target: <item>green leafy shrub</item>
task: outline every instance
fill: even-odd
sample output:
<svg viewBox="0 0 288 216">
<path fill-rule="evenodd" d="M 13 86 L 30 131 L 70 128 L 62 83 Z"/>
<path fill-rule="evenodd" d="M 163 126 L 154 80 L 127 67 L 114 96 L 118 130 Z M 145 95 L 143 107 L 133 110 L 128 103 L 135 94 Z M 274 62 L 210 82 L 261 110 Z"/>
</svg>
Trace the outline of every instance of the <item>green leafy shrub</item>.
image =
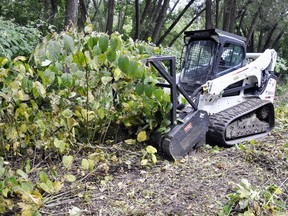
<svg viewBox="0 0 288 216">
<path fill-rule="evenodd" d="M 161 52 L 160 49 L 150 44 L 139 42 L 135 43 L 132 39 L 123 39 L 121 35 L 115 34 L 109 36 L 102 33 L 92 32 L 90 26 L 86 26 L 85 33 L 70 32 L 54 33 L 45 37 L 42 42 L 36 48 L 33 54 L 33 62 L 28 63 L 26 57 L 18 57 L 11 61 L 4 57 L 0 59 L 1 92 L 0 90 L 1 104 L 0 115 L 1 119 L 0 130 L 1 136 L 0 141 L 2 150 L 13 151 L 21 154 L 29 147 L 34 147 L 56 151 L 62 153 L 68 152 L 78 142 L 91 142 L 96 140 L 101 143 L 107 138 L 115 138 L 116 127 L 131 129 L 135 136 L 138 130 L 149 131 L 159 126 L 171 108 L 169 95 L 165 94 L 163 90 L 154 86 L 158 79 L 154 70 L 146 65 L 146 58 Z"/>
<path fill-rule="evenodd" d="M 24 55 L 26 56 L 31 54 L 31 52 L 35 47 L 39 41 L 40 37 L 40 33 L 37 29 L 33 27 L 28 25 L 27 27 L 18 25 L 13 22 L 8 20 L 4 20 L 4 19 L 0 17 L 0 56 L 4 56 L 10 59 L 20 55 Z"/>
<path fill-rule="evenodd" d="M 282 207 L 285 206 L 285 202 L 279 196 L 283 193 L 280 187 L 273 185 L 266 187 L 268 188 L 254 189 L 251 185 L 247 179 L 242 179 L 240 183 L 241 184 L 237 184 L 233 192 L 227 195 L 228 201 L 219 215 L 275 215 L 286 215 L 287 211 Z"/>
</svg>

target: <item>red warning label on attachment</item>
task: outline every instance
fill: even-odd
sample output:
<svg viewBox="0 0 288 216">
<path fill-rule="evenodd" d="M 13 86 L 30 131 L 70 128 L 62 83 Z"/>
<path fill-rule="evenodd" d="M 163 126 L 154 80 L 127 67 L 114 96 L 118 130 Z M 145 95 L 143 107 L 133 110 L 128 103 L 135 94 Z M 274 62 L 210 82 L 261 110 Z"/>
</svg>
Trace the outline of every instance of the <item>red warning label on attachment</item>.
<svg viewBox="0 0 288 216">
<path fill-rule="evenodd" d="M 192 127 L 192 123 L 191 122 L 184 127 L 184 131 L 187 133 Z"/>
</svg>

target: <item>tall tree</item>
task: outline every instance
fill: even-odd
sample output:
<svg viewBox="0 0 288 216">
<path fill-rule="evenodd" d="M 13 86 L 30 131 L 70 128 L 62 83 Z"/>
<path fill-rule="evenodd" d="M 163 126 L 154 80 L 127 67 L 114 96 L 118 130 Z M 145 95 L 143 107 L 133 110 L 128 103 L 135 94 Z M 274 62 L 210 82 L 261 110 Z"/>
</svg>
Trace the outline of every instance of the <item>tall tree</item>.
<svg viewBox="0 0 288 216">
<path fill-rule="evenodd" d="M 139 0 L 135 0 L 135 33 L 134 37 L 135 41 L 137 39 L 139 39 L 140 35 L 140 9 Z"/>
<path fill-rule="evenodd" d="M 180 13 L 174 21 L 170 26 L 160 38 L 157 42 L 157 45 L 160 45 L 163 41 L 165 38 L 171 31 L 176 25 L 180 20 L 181 18 L 190 7 L 193 4 L 194 0 L 190 0 L 185 7 Z M 178 0 L 176 3 L 178 4 Z"/>
<path fill-rule="evenodd" d="M 165 17 L 166 14 L 168 9 L 170 0 L 164 0 L 164 1 L 159 14 L 156 20 L 156 21 L 152 35 L 152 42 L 155 43 L 156 43 L 157 40 L 160 33 L 161 28 L 162 28 Z"/>
<path fill-rule="evenodd" d="M 64 24 L 65 28 L 69 28 L 73 25 L 76 25 L 77 23 L 78 7 L 78 0 L 66 0 L 65 7 L 65 19 Z"/>
<path fill-rule="evenodd" d="M 110 34 L 108 35 L 112 34 L 113 24 L 114 14 L 115 0 L 108 0 L 108 8 L 107 19 L 106 30 L 107 34 Z"/>
<path fill-rule="evenodd" d="M 213 28 L 212 19 L 212 0 L 206 0 L 206 8 L 205 19 L 206 17 L 205 21 L 206 19 L 205 25 L 205 29 L 211 29 Z"/>
<path fill-rule="evenodd" d="M 197 18 L 201 16 L 201 15 L 206 9 L 206 7 L 203 9 L 195 15 L 187 25 L 172 39 L 168 46 L 171 47 L 180 36 L 192 25 Z"/>
<path fill-rule="evenodd" d="M 120 33 L 122 33 L 123 29 L 124 22 L 124 18 L 126 13 L 127 6 L 126 5 L 124 10 L 123 11 L 123 7 L 119 10 L 118 14 L 118 18 L 117 31 Z M 119 5 L 123 6 L 124 4 L 124 0 L 119 0 Z"/>
<path fill-rule="evenodd" d="M 80 27 L 83 28 L 87 18 L 88 18 L 88 3 L 90 3 L 85 0 L 79 0 L 80 8 L 81 21 L 80 24 L 81 24 Z"/>
</svg>

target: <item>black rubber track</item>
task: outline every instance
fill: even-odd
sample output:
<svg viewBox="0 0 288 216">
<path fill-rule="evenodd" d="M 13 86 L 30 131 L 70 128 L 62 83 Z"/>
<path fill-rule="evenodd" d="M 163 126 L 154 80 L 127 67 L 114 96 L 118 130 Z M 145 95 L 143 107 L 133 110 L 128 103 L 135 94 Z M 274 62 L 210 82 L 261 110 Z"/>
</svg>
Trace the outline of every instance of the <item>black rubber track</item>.
<svg viewBox="0 0 288 216">
<path fill-rule="evenodd" d="M 208 129 L 207 136 L 207 143 L 222 146 L 226 146 L 226 147 L 235 145 L 235 144 L 243 141 L 263 136 L 270 132 L 274 125 L 275 118 L 274 115 L 274 109 L 273 104 L 269 101 L 253 98 L 254 99 L 249 99 L 235 106 L 222 111 L 213 115 L 209 116 L 210 123 L 211 123 Z M 254 111 L 266 105 L 271 106 L 270 113 L 271 116 L 269 118 L 270 130 L 259 134 L 254 134 L 243 138 L 235 139 L 227 141 L 225 138 L 226 127 L 232 122 L 236 119 Z"/>
</svg>

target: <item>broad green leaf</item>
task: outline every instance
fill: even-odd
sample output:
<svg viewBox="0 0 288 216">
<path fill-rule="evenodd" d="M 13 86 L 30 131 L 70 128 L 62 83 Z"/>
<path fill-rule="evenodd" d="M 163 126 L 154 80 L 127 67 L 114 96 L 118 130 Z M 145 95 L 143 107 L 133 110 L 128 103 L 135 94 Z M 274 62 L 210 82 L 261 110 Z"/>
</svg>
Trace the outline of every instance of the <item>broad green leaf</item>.
<svg viewBox="0 0 288 216">
<path fill-rule="evenodd" d="M 225 214 L 229 215 L 231 211 L 232 207 L 231 205 L 225 205 L 223 209 Z"/>
<path fill-rule="evenodd" d="M 146 141 L 147 137 L 146 131 L 142 131 L 140 132 L 139 132 L 137 136 L 137 140 L 138 142 L 142 142 Z"/>
<path fill-rule="evenodd" d="M 8 196 L 9 188 L 4 188 L 4 190 L 3 188 L 1 192 L 4 197 L 7 197 Z M 0 195 L 0 197 L 1 197 L 1 196 Z M 1 205 L 1 204 L 0 203 L 0 205 Z M 0 212 L 1 212 L 1 211 L 0 210 Z"/>
<path fill-rule="evenodd" d="M 115 81 L 118 81 L 121 77 L 122 72 L 121 71 L 119 68 L 116 68 L 113 72 L 114 77 Z"/>
<path fill-rule="evenodd" d="M 157 163 L 157 159 L 155 154 L 151 154 L 151 158 L 154 165 L 155 164 Z"/>
<path fill-rule="evenodd" d="M 89 161 L 86 159 L 82 159 L 81 165 L 84 170 L 89 170 Z"/>
<path fill-rule="evenodd" d="M 17 95 L 19 100 L 24 101 L 28 101 L 30 98 L 28 94 L 25 94 L 23 90 L 19 90 Z"/>
<path fill-rule="evenodd" d="M 65 109 L 65 110 L 61 112 L 63 113 L 61 113 L 64 118 L 68 118 L 67 119 L 72 117 L 73 115 L 73 111 L 72 111 L 69 109 Z"/>
<path fill-rule="evenodd" d="M 102 53 L 103 53 L 107 50 L 109 41 L 109 39 L 108 35 L 101 34 L 99 38 L 99 46 Z"/>
<path fill-rule="evenodd" d="M 118 65 L 122 72 L 127 73 L 125 74 L 129 74 L 129 58 L 127 56 L 121 55 L 118 60 Z"/>
<path fill-rule="evenodd" d="M 65 87 L 71 87 L 73 82 L 73 78 L 71 74 L 70 73 L 68 74 L 69 73 L 64 73 L 61 77 L 62 82 L 62 86 Z"/>
<path fill-rule="evenodd" d="M 49 60 L 56 61 L 60 57 L 61 53 L 61 46 L 58 41 L 50 40 L 52 41 L 49 41 L 46 52 L 46 54 Z"/>
<path fill-rule="evenodd" d="M 74 50 L 74 41 L 72 37 L 66 34 L 63 36 L 64 43 L 64 47 L 70 52 L 73 52 Z"/>
<path fill-rule="evenodd" d="M 154 91 L 154 95 L 157 100 L 160 101 L 161 101 L 164 95 L 164 91 L 162 89 L 158 89 Z"/>
<path fill-rule="evenodd" d="M 26 180 L 28 179 L 28 176 L 23 170 L 19 169 L 17 170 L 17 174 Z"/>
<path fill-rule="evenodd" d="M 18 56 L 12 61 L 15 63 L 18 61 L 26 61 L 27 59 L 27 57 L 23 56 Z"/>
<path fill-rule="evenodd" d="M 59 148 L 60 152 L 63 153 L 66 147 L 66 143 L 62 140 L 60 140 L 56 138 L 54 140 L 54 146 L 57 148 Z"/>
<path fill-rule="evenodd" d="M 95 37 L 89 37 L 88 42 L 87 43 L 90 48 L 91 49 L 92 49 L 97 45 L 98 39 Z"/>
<path fill-rule="evenodd" d="M 124 142 L 127 144 L 131 145 L 132 144 L 136 144 L 136 140 L 134 139 L 126 139 Z"/>
<path fill-rule="evenodd" d="M 0 67 L 2 67 L 8 62 L 8 58 L 4 57 L 0 57 Z"/>
<path fill-rule="evenodd" d="M 157 149 L 150 145 L 149 144 L 146 148 L 147 153 L 152 154 L 153 154 L 157 153 Z"/>
<path fill-rule="evenodd" d="M 101 82 L 105 85 L 106 85 L 113 80 L 113 78 L 109 76 L 105 76 L 101 77 Z"/>
<path fill-rule="evenodd" d="M 79 51 L 77 51 L 73 56 L 73 62 L 75 62 L 78 66 L 79 67 L 86 67 L 87 63 L 87 61 L 86 57 L 83 52 Z"/>
<path fill-rule="evenodd" d="M 49 187 L 46 183 L 43 182 L 39 184 L 40 188 L 46 192 L 47 193 L 51 193 L 51 189 L 53 189 Z"/>
<path fill-rule="evenodd" d="M 34 88 L 41 97 L 45 97 L 46 95 L 46 91 L 44 87 L 39 81 L 35 81 L 33 84 L 33 88 L 34 86 L 33 90 Z"/>
<path fill-rule="evenodd" d="M 152 97 L 153 91 L 154 90 L 153 86 L 148 84 L 148 85 L 145 86 L 145 95 L 150 98 Z"/>
<path fill-rule="evenodd" d="M 112 37 L 110 41 L 110 45 L 111 49 L 115 51 L 116 50 L 117 50 L 120 43 L 118 36 L 114 37 Z"/>
<path fill-rule="evenodd" d="M 132 73 L 134 77 L 137 77 L 138 71 L 138 63 L 134 61 L 130 61 L 129 66 L 129 71 L 131 75 Z"/>
<path fill-rule="evenodd" d="M 147 40 L 150 44 L 151 40 L 152 42 L 152 38 L 149 36 Z"/>
<path fill-rule="evenodd" d="M 137 95 L 141 96 L 144 92 L 144 87 L 145 87 L 143 83 L 138 83 L 136 86 L 135 92 L 136 90 Z"/>
<path fill-rule="evenodd" d="M 62 189 L 63 185 L 60 181 L 56 180 L 54 183 L 54 189 L 55 193 L 57 193 Z"/>
<path fill-rule="evenodd" d="M 65 157 L 64 155 L 62 161 L 64 166 L 66 167 L 64 168 L 70 169 L 72 167 L 73 159 L 74 159 L 73 156 L 66 156 L 65 154 Z"/>
<path fill-rule="evenodd" d="M 28 77 L 24 77 L 21 82 L 21 85 L 22 89 L 29 92 L 30 91 L 32 87 L 32 83 L 29 79 Z"/>
<path fill-rule="evenodd" d="M 100 54 L 98 57 L 98 60 L 99 64 L 103 64 L 106 60 L 107 55 L 105 54 L 107 53 L 102 53 L 104 54 Z"/>
<path fill-rule="evenodd" d="M 49 179 L 49 178 L 46 172 L 41 171 L 39 174 L 40 181 L 44 183 L 46 183 Z"/>
<path fill-rule="evenodd" d="M 31 193 L 33 191 L 34 185 L 32 182 L 28 181 L 23 181 L 22 183 L 21 181 L 20 188 L 21 190 L 27 193 Z"/>
<path fill-rule="evenodd" d="M 69 130 L 71 130 L 73 127 L 78 125 L 78 122 L 73 118 L 68 118 L 67 121 L 67 125 Z"/>
<path fill-rule="evenodd" d="M 116 60 L 116 52 L 112 50 L 110 50 L 109 52 L 108 50 L 107 57 L 108 61 L 113 62 Z"/>
<path fill-rule="evenodd" d="M 142 159 L 141 161 L 141 165 L 144 166 L 148 164 L 148 159 Z"/>
<path fill-rule="evenodd" d="M 26 173 L 29 173 L 31 169 L 30 160 L 31 159 L 27 159 L 26 162 L 25 169 Z M 1 176 L 1 175 L 0 174 L 0 176 Z"/>
<path fill-rule="evenodd" d="M 76 177 L 75 176 L 70 174 L 66 174 L 65 176 L 64 174 L 64 179 L 69 182 L 75 182 L 76 181 Z"/>
</svg>

